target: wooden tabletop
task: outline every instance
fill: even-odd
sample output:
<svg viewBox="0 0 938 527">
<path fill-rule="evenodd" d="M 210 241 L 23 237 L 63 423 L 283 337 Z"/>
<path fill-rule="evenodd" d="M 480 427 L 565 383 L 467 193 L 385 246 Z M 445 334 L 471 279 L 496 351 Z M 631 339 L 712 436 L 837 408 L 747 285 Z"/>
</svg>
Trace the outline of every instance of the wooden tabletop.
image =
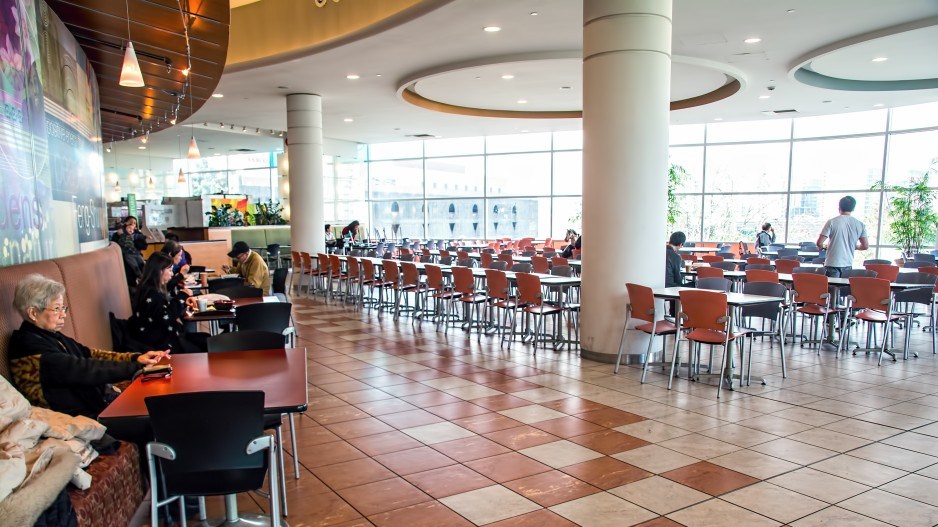
<svg viewBox="0 0 938 527">
<path fill-rule="evenodd" d="M 99 421 L 110 427 L 109 421 L 148 416 L 144 399 L 148 396 L 211 391 L 246 390 L 262 390 L 265 394 L 265 413 L 280 413 L 305 411 L 308 403 L 307 387 L 306 348 L 290 348 L 267 350 L 184 354 L 174 354 L 169 362 L 173 368 L 170 377 L 144 382 L 142 377 L 136 380 L 100 414 Z"/>
</svg>

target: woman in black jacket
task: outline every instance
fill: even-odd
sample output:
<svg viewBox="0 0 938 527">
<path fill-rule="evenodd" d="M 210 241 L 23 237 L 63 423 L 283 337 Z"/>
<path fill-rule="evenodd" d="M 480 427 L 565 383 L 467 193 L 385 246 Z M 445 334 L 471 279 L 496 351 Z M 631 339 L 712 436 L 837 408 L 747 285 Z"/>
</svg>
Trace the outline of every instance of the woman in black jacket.
<svg viewBox="0 0 938 527">
<path fill-rule="evenodd" d="M 173 277 L 172 267 L 174 262 L 171 257 L 161 252 L 150 254 L 132 300 L 133 314 L 128 322 L 132 336 L 139 341 L 156 348 L 166 348 L 175 353 L 204 352 L 207 335 L 200 333 L 185 333 L 182 318 L 189 307 L 195 308 L 196 300 L 183 289 L 168 290 L 167 286 Z"/>
<path fill-rule="evenodd" d="M 38 274 L 32 274 L 20 281 L 15 288 L 13 304 L 23 319 L 21 326 L 12 333 L 9 346 L 11 369 L 16 386 L 33 404 L 71 415 L 81 415 L 95 419 L 117 394 L 109 385 L 129 380 L 145 365 L 158 363 L 161 358 L 170 356 L 168 351 L 151 351 L 141 354 L 91 349 L 61 333 L 69 310 L 64 301 L 65 286 Z"/>
</svg>

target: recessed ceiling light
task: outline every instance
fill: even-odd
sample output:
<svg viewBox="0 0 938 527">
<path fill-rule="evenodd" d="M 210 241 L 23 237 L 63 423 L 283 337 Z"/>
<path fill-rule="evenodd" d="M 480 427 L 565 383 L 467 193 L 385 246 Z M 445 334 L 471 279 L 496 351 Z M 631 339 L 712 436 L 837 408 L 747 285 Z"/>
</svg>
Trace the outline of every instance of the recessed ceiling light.
<svg viewBox="0 0 938 527">
<path fill-rule="evenodd" d="M 516 102 L 519 104 L 527 104 L 528 101 L 524 99 L 520 99 Z"/>
<path fill-rule="evenodd" d="M 714 118 L 714 121 L 721 121 L 724 119 L 720 117 L 716 117 L 718 118 Z"/>
<path fill-rule="evenodd" d="M 213 152 L 213 156 L 220 156 L 220 153 L 216 153 L 218 152 L 214 153 Z"/>
<path fill-rule="evenodd" d="M 360 78 L 361 77 L 357 74 L 350 74 L 346 76 L 347 79 L 352 80 L 356 80 Z"/>
<path fill-rule="evenodd" d="M 349 123 L 354 121 L 353 118 L 344 118 L 343 121 Z"/>
<path fill-rule="evenodd" d="M 478 80 L 482 78 L 481 76 L 475 76 L 475 79 Z"/>
<path fill-rule="evenodd" d="M 527 133 L 530 131 L 525 129 L 520 131 L 522 133 Z"/>
<path fill-rule="evenodd" d="M 482 29 L 486 32 L 488 32 L 492 33 L 501 31 L 501 27 L 495 26 L 487 26 Z"/>
<path fill-rule="evenodd" d="M 570 90 L 573 89 L 569 86 L 562 86 L 561 85 L 560 90 Z"/>
<path fill-rule="evenodd" d="M 500 77 L 505 80 L 510 80 L 514 78 L 514 75 L 510 74 L 505 74 Z"/>
<path fill-rule="evenodd" d="M 888 57 L 876 57 L 872 59 L 872 62 L 884 62 L 888 60 Z"/>
<path fill-rule="evenodd" d="M 772 111 L 762 111 L 761 113 L 766 116 L 774 116 L 776 112 Z"/>
<path fill-rule="evenodd" d="M 288 87 L 286 86 L 277 86 L 278 89 L 288 89 Z"/>
<path fill-rule="evenodd" d="M 376 77 L 382 77 L 382 74 L 378 73 L 380 74 L 375 74 Z"/>
<path fill-rule="evenodd" d="M 820 102 L 824 103 L 830 103 L 833 101 L 829 100 L 824 100 Z"/>
<path fill-rule="evenodd" d="M 753 44 L 758 43 L 762 41 L 762 39 L 757 37 L 751 37 L 753 38 L 748 38 L 744 40 L 744 43 L 751 44 Z"/>
<path fill-rule="evenodd" d="M 539 13 L 535 11 L 529 13 L 530 16 L 538 16 Z"/>
<path fill-rule="evenodd" d="M 223 98 L 224 96 L 223 94 L 219 93 L 214 93 L 213 92 L 212 97 L 217 98 Z"/>
<path fill-rule="evenodd" d="M 768 99 L 772 96 L 768 95 L 761 95 L 757 98 L 762 99 Z"/>
<path fill-rule="evenodd" d="M 794 9 L 788 9 L 787 12 L 788 14 L 792 14 L 796 12 L 796 10 Z"/>
<path fill-rule="evenodd" d="M 146 150 L 148 148 L 145 146 L 138 146 L 138 149 L 142 150 Z"/>
<path fill-rule="evenodd" d="M 874 104 L 873 107 L 880 108 L 878 107 L 882 107 L 885 105 L 882 103 L 876 103 L 878 104 Z"/>
</svg>

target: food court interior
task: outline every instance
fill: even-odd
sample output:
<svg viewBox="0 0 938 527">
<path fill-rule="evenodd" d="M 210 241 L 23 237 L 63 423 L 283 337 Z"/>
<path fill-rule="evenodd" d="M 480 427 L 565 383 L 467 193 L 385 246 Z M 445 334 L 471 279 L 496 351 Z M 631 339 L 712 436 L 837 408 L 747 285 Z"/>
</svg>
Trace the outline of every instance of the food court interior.
<svg viewBox="0 0 938 527">
<path fill-rule="evenodd" d="M 200 265 L 221 273 L 234 242 L 244 241 L 268 263 L 275 285 L 264 297 L 292 305 L 286 348 L 305 350 L 306 403 L 295 406 L 276 435 L 281 449 L 281 524 L 320 526 L 710 526 L 736 520 L 751 526 L 930 526 L 938 524 L 938 391 L 935 308 L 938 207 L 938 7 L 933 0 L 847 0 L 764 2 L 737 0 L 232 0 L 228 2 L 9 0 L 5 15 L 3 147 L 0 265 L 11 266 L 105 250 L 119 220 L 135 214 L 153 252 L 172 231 Z M 825 277 L 825 252 L 815 244 L 845 195 L 853 196 L 869 245 L 852 253 L 854 274 Z M 242 492 L 235 498 L 208 497 L 204 515 L 214 517 L 271 513 L 271 501 L 256 492 Z M 666 243 L 674 230 L 687 234 L 680 254 L 683 289 L 665 288 Z M 135 51 L 144 86 L 124 85 L 125 55 Z M 142 498 L 131 525 L 150 525 L 148 502 Z M 772 244 L 755 244 L 764 224 L 771 224 Z M 123 396 L 162 385 L 140 379 Z M 202 329 L 216 334 L 220 324 L 192 317 Z"/>
</svg>

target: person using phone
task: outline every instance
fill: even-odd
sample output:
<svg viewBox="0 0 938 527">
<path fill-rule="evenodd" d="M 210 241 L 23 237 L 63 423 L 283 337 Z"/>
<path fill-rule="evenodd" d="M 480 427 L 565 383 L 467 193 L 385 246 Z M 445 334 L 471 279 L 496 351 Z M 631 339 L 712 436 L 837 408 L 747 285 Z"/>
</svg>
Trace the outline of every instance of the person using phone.
<svg viewBox="0 0 938 527">
<path fill-rule="evenodd" d="M 250 249 L 247 243 L 243 241 L 238 241 L 233 246 L 232 250 L 228 253 L 228 257 L 234 261 L 234 266 L 223 266 L 224 273 L 237 274 L 244 279 L 245 285 L 262 289 L 264 295 L 269 293 L 271 286 L 271 276 L 267 265 L 263 258 L 258 254 Z"/>
<path fill-rule="evenodd" d="M 755 243 L 757 248 L 766 247 L 776 241 L 776 237 L 774 229 L 769 222 L 765 222 L 761 227 L 761 231 L 757 234 Z"/>
<path fill-rule="evenodd" d="M 188 308 L 195 309 L 197 305 L 196 299 L 183 290 L 170 291 L 167 287 L 173 277 L 171 257 L 161 252 L 150 254 L 132 301 L 133 313 L 128 323 L 133 338 L 154 348 L 169 349 L 175 353 L 207 352 L 207 333 L 186 332 L 183 319 Z"/>
</svg>

